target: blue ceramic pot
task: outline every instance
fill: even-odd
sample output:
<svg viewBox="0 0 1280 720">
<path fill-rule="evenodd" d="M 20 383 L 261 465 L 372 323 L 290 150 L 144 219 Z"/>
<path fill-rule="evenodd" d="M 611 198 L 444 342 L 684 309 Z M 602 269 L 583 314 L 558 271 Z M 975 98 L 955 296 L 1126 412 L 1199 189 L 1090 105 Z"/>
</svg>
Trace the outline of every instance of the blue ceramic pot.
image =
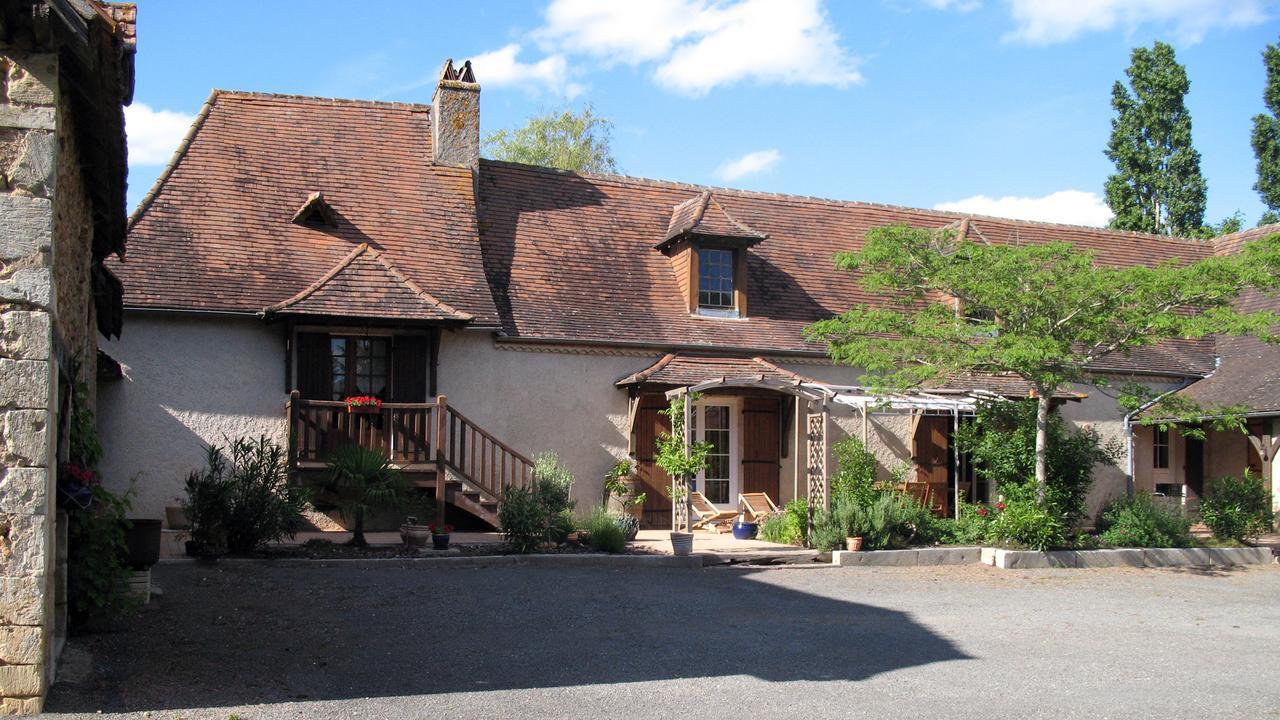
<svg viewBox="0 0 1280 720">
<path fill-rule="evenodd" d="M 732 531 L 735 539 L 742 540 L 754 539 L 757 535 L 759 528 L 759 524 L 755 523 L 735 521 L 732 525 Z"/>
</svg>

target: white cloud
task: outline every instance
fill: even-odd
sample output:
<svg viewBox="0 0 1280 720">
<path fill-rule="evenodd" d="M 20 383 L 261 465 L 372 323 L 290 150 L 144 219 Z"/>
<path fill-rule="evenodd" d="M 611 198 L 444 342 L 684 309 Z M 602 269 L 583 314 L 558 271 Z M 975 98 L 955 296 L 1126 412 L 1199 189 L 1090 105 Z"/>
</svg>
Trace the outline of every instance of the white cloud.
<svg viewBox="0 0 1280 720">
<path fill-rule="evenodd" d="M 571 98 L 581 93 L 583 88 L 580 84 L 570 81 L 565 56 L 558 54 L 551 55 L 533 63 L 524 63 L 517 59 L 522 46 L 513 43 L 494 51 L 475 56 L 471 60 L 477 81 L 484 87 L 518 87 L 530 92 L 546 90 Z"/>
<path fill-rule="evenodd" d="M 953 10 L 961 12 L 969 12 L 978 9 L 982 5 L 981 0 L 921 0 L 924 4 L 938 10 Z"/>
<path fill-rule="evenodd" d="M 862 81 L 857 58 L 844 51 L 818 0 L 648 0 L 644 2 L 598 2 L 591 0 L 553 0 L 546 12 L 547 24 L 534 33 L 546 51 L 586 55 L 607 66 L 620 63 L 633 65 L 656 64 L 653 77 L 662 87 L 696 97 L 718 86 L 748 80 L 763 83 L 803 84 L 845 87 Z"/>
<path fill-rule="evenodd" d="M 716 171 L 716 176 L 725 181 L 729 182 L 770 169 L 780 161 L 782 157 L 778 149 L 768 149 L 749 153 L 739 158 L 722 164 Z"/>
<path fill-rule="evenodd" d="M 128 144 L 128 160 L 130 165 L 161 165 L 167 163 L 194 120 L 194 115 L 168 110 L 156 110 L 144 103 L 136 102 L 125 108 L 126 131 Z"/>
<path fill-rule="evenodd" d="M 1256 25 L 1269 19 L 1264 0 L 1006 0 L 1017 27 L 1006 38 L 1033 44 L 1049 44 L 1067 41 L 1089 32 L 1108 31 L 1118 28 L 1128 32 L 1142 25 L 1153 24 L 1169 29 L 1185 44 L 1197 44 L 1210 30 Z"/>
<path fill-rule="evenodd" d="M 934 206 L 937 210 L 962 213 L 989 215 L 1008 218 L 1093 226 L 1106 226 L 1113 216 L 1103 199 L 1095 193 L 1075 190 L 1063 190 L 1041 197 L 1008 196 L 997 198 L 979 195 L 957 201 L 940 203 Z"/>
</svg>

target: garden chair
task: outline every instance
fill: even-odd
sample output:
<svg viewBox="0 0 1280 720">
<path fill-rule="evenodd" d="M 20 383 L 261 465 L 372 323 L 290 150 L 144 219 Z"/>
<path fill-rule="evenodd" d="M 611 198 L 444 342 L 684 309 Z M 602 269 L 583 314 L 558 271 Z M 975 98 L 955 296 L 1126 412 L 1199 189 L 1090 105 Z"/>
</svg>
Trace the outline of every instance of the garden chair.
<svg viewBox="0 0 1280 720">
<path fill-rule="evenodd" d="M 691 525 L 691 529 L 699 529 L 704 527 L 713 528 L 720 532 L 725 532 L 724 527 L 717 527 L 731 522 L 737 515 L 736 511 L 721 510 L 712 503 L 701 493 L 697 491 L 691 491 L 689 495 L 692 510 L 699 517 L 698 521 Z"/>
<path fill-rule="evenodd" d="M 739 505 L 749 522 L 762 523 L 770 516 L 779 513 L 779 509 L 764 491 L 754 493 L 743 493 L 739 495 Z"/>
<path fill-rule="evenodd" d="M 904 494 L 916 500 L 922 505 L 926 507 L 932 507 L 932 491 L 929 483 L 911 481 L 905 483 Z"/>
</svg>

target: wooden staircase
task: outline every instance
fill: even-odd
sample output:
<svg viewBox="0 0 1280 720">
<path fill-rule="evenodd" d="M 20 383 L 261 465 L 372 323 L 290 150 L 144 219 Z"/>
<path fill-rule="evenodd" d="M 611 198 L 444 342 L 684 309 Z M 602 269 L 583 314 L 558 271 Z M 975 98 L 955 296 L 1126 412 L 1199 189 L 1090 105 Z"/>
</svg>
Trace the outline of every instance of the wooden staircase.
<svg viewBox="0 0 1280 720">
<path fill-rule="evenodd" d="M 497 528 L 500 499 L 511 487 L 530 488 L 533 484 L 533 462 L 448 405 L 446 396 L 441 395 L 432 403 L 384 403 L 378 408 L 350 411 L 343 402 L 302 400 L 297 391 L 291 394 L 287 409 L 290 425 L 290 465 L 297 471 L 324 469 L 328 455 L 338 447 L 353 443 L 381 450 L 410 477 L 414 485 L 434 489 L 439 523 L 443 523 L 446 503 L 463 510 Z"/>
</svg>

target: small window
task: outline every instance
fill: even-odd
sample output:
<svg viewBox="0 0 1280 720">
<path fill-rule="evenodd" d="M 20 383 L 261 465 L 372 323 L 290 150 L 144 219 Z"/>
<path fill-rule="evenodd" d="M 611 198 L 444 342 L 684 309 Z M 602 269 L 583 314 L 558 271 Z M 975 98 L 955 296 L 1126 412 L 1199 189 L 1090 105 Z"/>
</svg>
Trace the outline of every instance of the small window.
<svg viewBox="0 0 1280 720">
<path fill-rule="evenodd" d="M 716 310 L 730 310 L 735 307 L 734 290 L 734 274 L 733 251 L 725 249 L 703 248 L 698 250 L 698 271 L 699 276 L 698 297 L 698 307 Z"/>
<path fill-rule="evenodd" d="M 335 337 L 330 340 L 332 364 L 332 395 L 334 400 L 340 400 L 352 395 L 371 395 L 386 399 L 389 373 L 388 352 L 388 339 L 375 337 Z"/>
<path fill-rule="evenodd" d="M 1167 469 L 1169 466 L 1169 431 L 1165 428 L 1155 427 L 1153 435 L 1153 468 L 1158 469 Z"/>
</svg>

